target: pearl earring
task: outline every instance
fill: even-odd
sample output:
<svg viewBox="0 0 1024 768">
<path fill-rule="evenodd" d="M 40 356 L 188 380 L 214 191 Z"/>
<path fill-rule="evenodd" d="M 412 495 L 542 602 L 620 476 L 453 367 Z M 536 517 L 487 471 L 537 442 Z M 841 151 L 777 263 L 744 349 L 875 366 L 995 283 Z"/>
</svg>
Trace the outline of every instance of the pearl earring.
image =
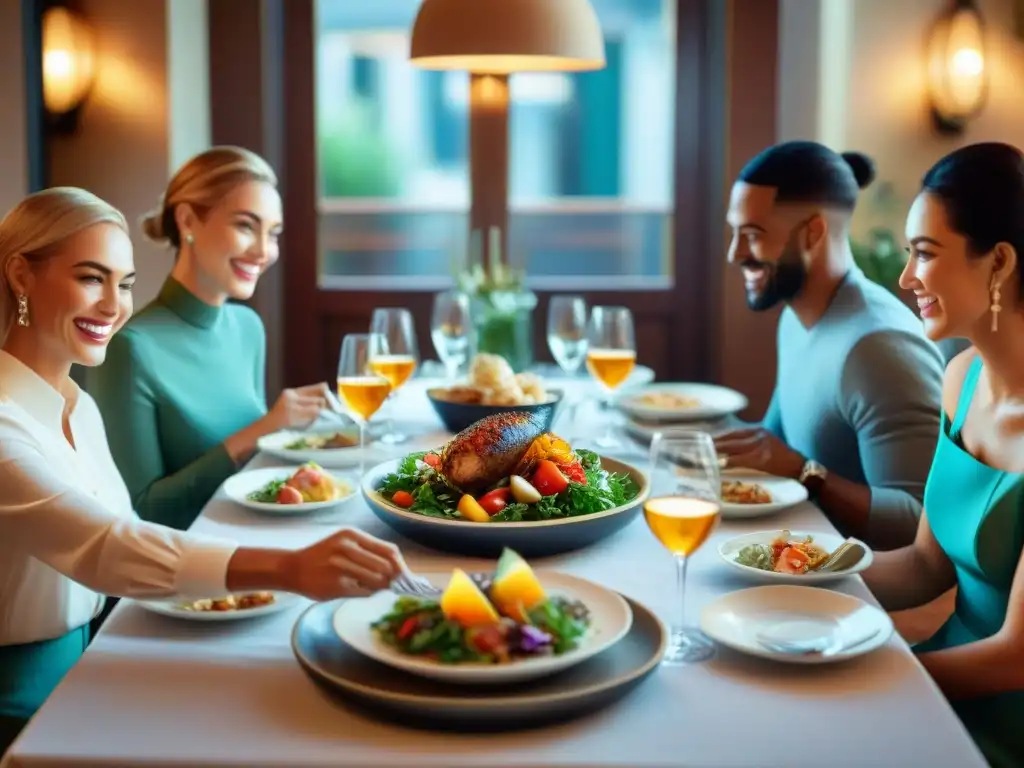
<svg viewBox="0 0 1024 768">
<path fill-rule="evenodd" d="M 992 317 L 991 320 L 991 331 L 995 333 L 998 329 L 998 320 L 999 314 L 1002 310 L 1001 303 L 1001 295 L 999 285 L 994 282 L 991 291 L 991 304 L 990 309 Z"/>
<path fill-rule="evenodd" d="M 194 238 L 192 234 L 191 233 L 187 233 L 185 238 L 186 242 L 190 246 L 194 244 Z"/>
<path fill-rule="evenodd" d="M 24 327 L 28 327 L 30 323 L 28 311 L 28 300 L 26 295 L 20 294 L 17 298 L 17 325 Z"/>
</svg>

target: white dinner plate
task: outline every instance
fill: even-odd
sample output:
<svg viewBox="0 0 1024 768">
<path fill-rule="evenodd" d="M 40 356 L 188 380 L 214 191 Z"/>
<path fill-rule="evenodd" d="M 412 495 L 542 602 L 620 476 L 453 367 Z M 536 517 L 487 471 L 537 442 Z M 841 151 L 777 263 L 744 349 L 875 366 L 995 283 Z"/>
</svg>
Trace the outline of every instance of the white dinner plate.
<svg viewBox="0 0 1024 768">
<path fill-rule="evenodd" d="M 416 675 L 451 683 L 466 685 L 521 682 L 546 676 L 565 670 L 605 650 L 622 638 L 632 625 L 632 612 L 627 603 L 620 595 L 594 583 L 562 573 L 537 571 L 537 577 L 549 595 L 561 595 L 582 601 L 590 610 L 591 627 L 576 649 L 557 656 L 551 655 L 519 660 L 504 664 L 487 664 L 477 663 L 445 664 L 399 653 L 382 642 L 371 629 L 371 624 L 389 612 L 398 596 L 388 590 L 364 599 L 351 599 L 342 604 L 334 616 L 334 628 L 341 640 L 364 655 L 381 663 Z M 451 577 L 450 573 L 422 574 L 437 587 L 444 588 Z"/>
<path fill-rule="evenodd" d="M 640 420 L 671 422 L 689 422 L 719 419 L 742 411 L 748 404 L 748 399 L 737 391 L 721 386 L 699 383 L 659 383 L 642 387 L 624 394 L 617 400 L 619 407 L 629 415 Z M 669 394 L 684 398 L 692 399 L 694 403 L 676 407 L 644 403 L 644 395 Z"/>
<path fill-rule="evenodd" d="M 822 664 L 839 662 L 867 654 L 885 645 L 893 634 L 893 623 L 885 612 L 855 597 L 825 589 L 786 585 L 757 587 L 731 592 L 706 605 L 701 612 L 699 628 L 716 642 L 743 653 L 790 664 Z M 819 638 L 825 641 L 826 652 L 784 652 L 767 647 L 759 638 L 801 644 Z"/>
<path fill-rule="evenodd" d="M 743 504 L 722 501 L 720 506 L 723 519 L 738 519 L 758 517 L 776 513 L 808 500 L 808 490 L 796 480 L 748 471 L 744 472 L 736 471 L 730 472 L 722 471 L 721 476 L 722 483 L 731 482 L 753 483 L 765 490 L 771 497 L 771 502 Z"/>
<path fill-rule="evenodd" d="M 290 516 L 301 515 L 315 511 L 339 506 L 348 503 L 357 498 L 357 485 L 354 480 L 335 473 L 329 473 L 337 482 L 345 485 L 347 492 L 342 498 L 326 501 L 297 504 L 286 504 L 268 503 L 250 500 L 247 496 L 276 480 L 284 480 L 292 476 L 298 467 L 272 467 L 240 472 L 227 479 L 223 486 L 225 493 L 232 501 L 249 508 L 269 515 Z"/>
<path fill-rule="evenodd" d="M 189 621 L 208 622 L 224 622 L 255 618 L 283 611 L 298 604 L 302 598 L 294 594 L 283 592 L 274 592 L 274 602 L 262 606 L 240 610 L 220 611 L 204 611 L 190 610 L 182 606 L 193 601 L 175 600 L 136 600 L 132 601 L 142 608 L 155 613 Z"/>
<path fill-rule="evenodd" d="M 746 534 L 723 541 L 718 547 L 718 554 L 724 562 L 750 580 L 769 583 L 803 585 L 833 582 L 850 577 L 867 569 L 873 561 L 873 554 L 868 545 L 857 539 L 848 539 L 862 546 L 866 554 L 852 567 L 835 572 L 810 572 L 803 574 L 790 574 L 764 570 L 741 564 L 735 560 L 744 547 L 751 545 L 768 545 L 784 532 L 780 529 Z M 814 543 L 831 552 L 835 551 L 841 544 L 848 540 L 836 534 L 805 531 L 789 531 L 789 540 L 801 540 L 810 535 Z"/>
<path fill-rule="evenodd" d="M 258 449 L 275 457 L 291 463 L 300 464 L 312 461 L 326 468 L 337 468 L 355 466 L 363 462 L 371 465 L 383 460 L 381 452 L 370 444 L 363 450 L 358 445 L 358 427 L 349 427 L 340 425 L 322 426 L 306 430 L 296 431 L 288 430 L 276 432 L 262 437 L 257 442 Z M 303 438 L 331 436 L 337 433 L 341 433 L 352 436 L 357 443 L 352 447 L 324 449 L 310 448 L 293 449 L 288 446 Z M 368 444 L 370 440 L 369 433 L 367 439 Z"/>
</svg>

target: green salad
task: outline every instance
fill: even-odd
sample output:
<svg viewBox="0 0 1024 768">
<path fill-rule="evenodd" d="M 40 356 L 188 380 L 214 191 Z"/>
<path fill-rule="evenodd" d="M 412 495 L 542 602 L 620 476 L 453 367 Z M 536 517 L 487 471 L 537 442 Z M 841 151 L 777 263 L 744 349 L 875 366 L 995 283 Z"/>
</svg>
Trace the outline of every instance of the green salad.
<svg viewBox="0 0 1024 768">
<path fill-rule="evenodd" d="M 563 654 L 575 649 L 590 626 L 589 611 L 583 603 L 554 595 L 527 612 L 528 622 L 519 622 L 504 616 L 499 622 L 466 627 L 446 617 L 439 602 L 412 597 L 399 597 L 390 612 L 372 624 L 372 629 L 384 644 L 404 654 L 420 656 L 445 664 L 454 664 L 471 662 L 497 664 L 525 658 Z"/>
<path fill-rule="evenodd" d="M 636 498 L 640 491 L 637 484 L 627 473 L 613 473 L 602 468 L 599 455 L 579 448 L 570 462 L 557 465 L 558 477 L 553 485 L 548 476 L 543 483 L 538 477 L 542 470 L 550 477 L 554 464 L 544 460 L 531 479 L 506 477 L 486 490 L 474 499 L 449 485 L 437 468 L 437 452 L 421 452 L 408 455 L 400 463 L 397 471 L 384 477 L 376 489 L 389 502 L 408 511 L 439 518 L 502 522 L 541 521 L 599 513 L 625 504 Z M 467 506 L 476 506 L 478 516 L 473 516 Z M 530 490 L 526 496 L 521 492 L 524 485 Z M 548 489 L 555 489 L 554 493 L 543 493 Z"/>
</svg>

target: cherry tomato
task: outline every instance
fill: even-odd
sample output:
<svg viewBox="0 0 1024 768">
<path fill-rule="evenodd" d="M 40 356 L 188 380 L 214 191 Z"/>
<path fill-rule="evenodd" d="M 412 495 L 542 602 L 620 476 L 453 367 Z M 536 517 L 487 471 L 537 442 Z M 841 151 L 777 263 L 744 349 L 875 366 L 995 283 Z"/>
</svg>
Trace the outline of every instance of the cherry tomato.
<svg viewBox="0 0 1024 768">
<path fill-rule="evenodd" d="M 579 461 L 574 461 L 567 463 L 558 465 L 561 472 L 571 481 L 581 484 L 587 484 L 585 472 Z"/>
<path fill-rule="evenodd" d="M 568 480 L 562 473 L 556 463 L 546 459 L 540 461 L 534 474 L 531 483 L 543 496 L 557 495 L 568 487 Z"/>
<path fill-rule="evenodd" d="M 503 644 L 504 640 L 503 634 L 497 626 L 488 626 L 475 629 L 472 635 L 472 643 L 480 653 L 491 653 L 495 651 Z"/>
<path fill-rule="evenodd" d="M 440 466 L 440 457 L 435 453 L 427 453 L 423 458 L 424 463 L 433 468 L 436 469 Z"/>
<path fill-rule="evenodd" d="M 400 490 L 394 493 L 392 497 L 392 503 L 399 507 L 408 508 L 412 506 L 414 502 L 413 496 L 408 491 Z"/>
<path fill-rule="evenodd" d="M 485 494 L 478 499 L 478 503 L 488 514 L 492 516 L 502 511 L 508 505 L 511 495 L 511 489 L 506 487 L 493 490 Z"/>
<path fill-rule="evenodd" d="M 276 498 L 277 504 L 299 504 L 303 503 L 303 498 L 299 490 L 294 487 L 287 485 L 283 485 L 278 491 Z"/>
</svg>

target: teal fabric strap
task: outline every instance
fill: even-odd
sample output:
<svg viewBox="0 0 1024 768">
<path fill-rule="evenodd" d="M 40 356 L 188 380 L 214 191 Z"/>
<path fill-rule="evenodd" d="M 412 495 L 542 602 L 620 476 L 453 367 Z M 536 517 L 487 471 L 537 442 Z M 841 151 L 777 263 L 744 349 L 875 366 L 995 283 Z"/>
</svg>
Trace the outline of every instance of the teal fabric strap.
<svg viewBox="0 0 1024 768">
<path fill-rule="evenodd" d="M 969 410 L 982 369 L 982 362 L 980 356 L 973 360 L 965 376 L 957 405 L 957 410 L 950 428 L 950 438 L 959 443 L 959 435 Z"/>
</svg>

